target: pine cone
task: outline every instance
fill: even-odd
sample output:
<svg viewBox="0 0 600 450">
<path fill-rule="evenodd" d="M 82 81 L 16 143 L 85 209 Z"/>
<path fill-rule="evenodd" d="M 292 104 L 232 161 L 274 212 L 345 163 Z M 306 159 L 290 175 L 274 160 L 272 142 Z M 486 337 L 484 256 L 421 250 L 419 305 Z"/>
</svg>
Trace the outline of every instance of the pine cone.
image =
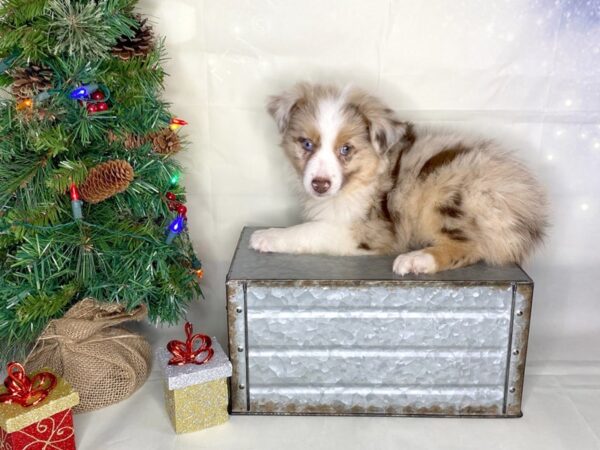
<svg viewBox="0 0 600 450">
<path fill-rule="evenodd" d="M 123 147 L 128 150 L 132 150 L 141 146 L 147 142 L 146 138 L 131 133 L 127 133 L 122 137 L 118 135 L 114 132 L 111 129 L 108 133 L 108 139 L 109 143 L 119 142 L 122 143 Z"/>
<path fill-rule="evenodd" d="M 152 147 L 155 152 L 160 154 L 167 155 L 171 155 L 176 153 L 181 150 L 181 142 L 179 137 L 177 133 L 173 132 L 170 128 L 166 128 L 162 130 L 152 133 L 148 137 L 152 143 Z"/>
<path fill-rule="evenodd" d="M 117 57 L 123 60 L 128 60 L 134 57 L 147 55 L 154 49 L 154 38 L 152 28 L 151 26 L 147 24 L 147 19 L 143 19 L 139 16 L 137 16 L 138 25 L 134 28 L 132 28 L 135 32 L 134 36 L 130 37 L 123 35 L 117 39 L 117 42 L 112 49 L 112 54 Z"/>
<path fill-rule="evenodd" d="M 121 160 L 113 160 L 101 164 L 91 169 L 85 181 L 80 188 L 80 192 L 83 199 L 89 203 L 97 203 L 105 200 L 127 189 L 134 176 L 133 168 L 127 161 Z"/>
<path fill-rule="evenodd" d="M 123 142 L 124 147 L 128 150 L 132 150 L 141 146 L 145 143 L 147 142 L 145 138 L 134 134 L 128 133 L 125 137 L 124 141 Z"/>
<path fill-rule="evenodd" d="M 18 100 L 22 100 L 33 97 L 43 91 L 50 89 L 52 85 L 53 72 L 49 68 L 33 64 L 30 64 L 28 67 L 15 69 L 12 73 L 13 80 L 12 90 L 14 97 Z"/>
<path fill-rule="evenodd" d="M 107 133 L 107 139 L 110 144 L 121 141 L 121 137 L 113 131 L 111 130 L 110 129 Z"/>
</svg>

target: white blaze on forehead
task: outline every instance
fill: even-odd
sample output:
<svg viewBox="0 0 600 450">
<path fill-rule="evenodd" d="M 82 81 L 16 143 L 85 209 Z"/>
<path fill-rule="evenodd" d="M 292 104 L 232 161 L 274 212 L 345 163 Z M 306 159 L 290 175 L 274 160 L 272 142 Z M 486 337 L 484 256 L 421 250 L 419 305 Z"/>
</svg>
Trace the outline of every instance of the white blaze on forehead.
<svg viewBox="0 0 600 450">
<path fill-rule="evenodd" d="M 308 192 L 312 192 L 312 188 L 311 183 L 314 178 L 324 178 L 330 180 L 331 186 L 327 194 L 332 195 L 336 194 L 341 187 L 343 179 L 342 169 L 339 161 L 337 157 L 337 150 L 335 147 L 337 137 L 344 122 L 343 108 L 344 104 L 344 99 L 342 95 L 338 97 L 329 97 L 321 100 L 318 106 L 317 119 L 317 125 L 319 129 L 320 137 L 320 147 L 316 150 L 316 154 L 310 159 L 305 169 L 304 178 L 304 184 L 305 188 Z"/>
<path fill-rule="evenodd" d="M 334 144 L 343 122 L 343 115 L 342 110 L 344 103 L 343 98 L 339 97 L 335 98 L 328 98 L 321 100 L 318 111 L 317 120 L 321 137 L 321 146 L 327 148 L 327 147 L 331 148 Z"/>
</svg>

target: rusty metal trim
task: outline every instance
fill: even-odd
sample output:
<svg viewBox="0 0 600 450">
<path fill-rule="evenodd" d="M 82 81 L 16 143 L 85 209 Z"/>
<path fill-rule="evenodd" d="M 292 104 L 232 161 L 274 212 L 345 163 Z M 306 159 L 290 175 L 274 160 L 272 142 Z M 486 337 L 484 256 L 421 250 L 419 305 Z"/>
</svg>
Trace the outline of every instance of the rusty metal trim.
<svg viewBox="0 0 600 450">
<path fill-rule="evenodd" d="M 517 283 L 515 290 L 515 305 L 513 317 L 514 323 L 512 338 L 512 348 L 510 349 L 511 361 L 508 372 L 509 378 L 509 388 L 507 392 L 506 400 L 507 406 L 506 413 L 513 416 L 522 415 L 521 408 L 522 404 L 526 362 L 532 305 L 534 282 L 530 283 Z"/>
<path fill-rule="evenodd" d="M 414 418 L 423 418 L 446 419 L 458 418 L 475 419 L 518 419 L 524 415 L 520 412 L 517 414 L 493 414 L 488 415 L 478 414 L 443 414 L 403 413 L 364 413 L 317 413 L 295 412 L 291 413 L 285 412 L 262 412 L 250 411 L 246 412 L 232 411 L 230 415 L 259 416 L 284 416 L 291 417 L 302 416 L 325 417 L 391 417 Z"/>
<path fill-rule="evenodd" d="M 233 371 L 230 383 L 229 398 L 230 409 L 231 413 L 248 411 L 249 405 L 246 386 L 248 378 L 247 373 L 247 337 L 246 332 L 244 283 L 236 282 L 230 282 L 226 284 L 227 300 L 227 311 L 229 342 L 229 357 L 232 363 Z M 237 350 L 241 347 L 242 351 Z M 240 390 L 244 391 L 240 394 Z M 241 389 L 240 386 L 245 386 Z"/>
<path fill-rule="evenodd" d="M 279 279 L 275 280 L 245 280 L 248 286 L 265 287 L 323 287 L 333 288 L 342 287 L 346 288 L 351 287 L 368 287 L 372 286 L 383 287 L 394 287 L 410 285 L 417 286 L 453 287 L 459 286 L 464 287 L 476 286 L 495 287 L 507 289 L 514 283 L 503 281 L 458 281 L 412 280 L 314 280 L 288 280 Z M 230 281 L 231 284 L 236 281 Z"/>
<path fill-rule="evenodd" d="M 508 337 L 507 353 L 507 357 L 505 373 L 504 399 L 503 402 L 503 414 L 506 414 L 507 410 L 508 396 L 509 392 L 510 376 L 511 356 L 512 352 L 513 331 L 515 319 L 515 315 L 516 289 L 516 284 L 512 282 L 512 295 L 510 311 L 510 321 Z"/>
</svg>

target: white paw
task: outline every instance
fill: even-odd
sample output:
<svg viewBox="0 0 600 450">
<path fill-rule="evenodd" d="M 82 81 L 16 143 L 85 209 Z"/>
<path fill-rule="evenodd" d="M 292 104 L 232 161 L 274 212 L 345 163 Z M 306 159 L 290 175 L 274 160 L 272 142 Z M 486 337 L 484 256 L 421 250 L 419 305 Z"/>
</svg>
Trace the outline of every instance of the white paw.
<svg viewBox="0 0 600 450">
<path fill-rule="evenodd" d="M 403 276 L 409 273 L 419 274 L 423 273 L 424 274 L 436 272 L 436 267 L 435 258 L 429 253 L 420 250 L 399 255 L 395 260 L 393 264 L 393 271 L 398 274 Z"/>
<path fill-rule="evenodd" d="M 283 229 L 271 228 L 270 229 L 258 230 L 251 235 L 249 244 L 250 248 L 260 252 L 283 252 Z"/>
</svg>

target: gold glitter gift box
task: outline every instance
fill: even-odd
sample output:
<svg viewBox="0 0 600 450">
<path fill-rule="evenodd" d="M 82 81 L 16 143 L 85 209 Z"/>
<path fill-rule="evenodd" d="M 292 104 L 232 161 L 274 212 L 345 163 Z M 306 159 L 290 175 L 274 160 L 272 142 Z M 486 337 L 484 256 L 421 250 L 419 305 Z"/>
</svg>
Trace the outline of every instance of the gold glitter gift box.
<svg viewBox="0 0 600 450">
<path fill-rule="evenodd" d="M 50 390 L 46 398 L 38 404 L 34 406 L 25 407 L 15 402 L 11 403 L 0 403 L 0 450 L 45 449 L 75 450 L 75 436 L 71 408 L 79 404 L 79 396 L 64 379 L 56 376 L 57 380 L 56 386 Z M 32 373 L 32 377 L 41 372 L 53 372 L 47 368 Z M 0 394 L 6 393 L 7 389 L 3 387 L 0 390 Z"/>
<path fill-rule="evenodd" d="M 172 355 L 164 348 L 158 351 L 157 356 L 160 366 L 164 373 L 164 384 L 166 408 L 176 433 L 184 433 L 196 431 L 224 423 L 228 420 L 228 389 L 227 378 L 231 376 L 232 370 L 232 365 L 216 339 L 212 338 L 213 357 L 203 365 L 187 364 L 178 366 L 168 364 Z"/>
</svg>

